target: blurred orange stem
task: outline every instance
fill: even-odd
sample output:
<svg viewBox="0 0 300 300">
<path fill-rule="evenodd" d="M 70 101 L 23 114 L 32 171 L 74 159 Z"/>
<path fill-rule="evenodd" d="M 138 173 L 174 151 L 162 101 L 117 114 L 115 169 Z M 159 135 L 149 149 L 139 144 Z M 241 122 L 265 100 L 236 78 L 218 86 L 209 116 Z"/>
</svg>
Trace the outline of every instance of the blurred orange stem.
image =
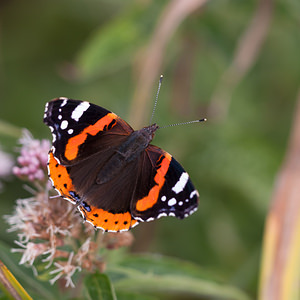
<svg viewBox="0 0 300 300">
<path fill-rule="evenodd" d="M 289 144 L 284 163 L 278 175 L 272 198 L 272 204 L 266 221 L 263 247 L 259 296 L 260 300 L 299 300 L 300 261 L 300 90 L 299 92 L 295 117 Z"/>
<path fill-rule="evenodd" d="M 235 89 L 249 71 L 256 61 L 268 33 L 271 21 L 273 4 L 273 0 L 259 0 L 257 8 L 248 26 L 239 39 L 233 57 L 232 62 L 222 75 L 218 84 L 211 98 L 211 103 L 209 109 L 209 116 L 211 116 L 218 120 L 226 118 L 233 93 Z"/>
<path fill-rule="evenodd" d="M 154 98 L 155 92 L 153 88 L 154 83 L 159 81 L 159 76 L 162 71 L 162 62 L 166 54 L 166 47 L 173 34 L 182 22 L 192 13 L 206 3 L 207 0 L 174 0 L 169 2 L 169 3 L 164 10 L 159 20 L 146 51 L 143 53 L 140 65 L 137 72 L 137 82 L 135 91 L 132 102 L 129 120 L 136 127 L 140 127 L 143 125 L 147 125 L 150 115 L 150 106 L 153 102 L 150 101 L 150 97 Z"/>
</svg>

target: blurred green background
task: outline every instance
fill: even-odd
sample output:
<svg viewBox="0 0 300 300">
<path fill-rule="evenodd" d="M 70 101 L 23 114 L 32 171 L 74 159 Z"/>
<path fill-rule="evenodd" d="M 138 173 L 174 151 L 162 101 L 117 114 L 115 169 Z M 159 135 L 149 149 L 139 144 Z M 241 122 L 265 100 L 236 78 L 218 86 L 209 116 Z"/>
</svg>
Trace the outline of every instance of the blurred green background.
<svg viewBox="0 0 300 300">
<path fill-rule="evenodd" d="M 298 0 L 278 1 L 273 3 L 272 17 L 268 32 L 250 68 L 232 89 L 228 110 L 219 119 L 217 113 L 211 113 L 212 98 L 224 73 L 235 58 L 235 50 L 257 9 L 258 1 L 236 1 L 211 1 L 184 19 L 167 44 L 159 73 L 164 74 L 164 80 L 154 121 L 161 125 L 207 117 L 206 123 L 169 128 L 158 131 L 153 143 L 170 152 L 184 167 L 189 173 L 200 194 L 200 209 L 192 216 L 182 221 L 172 218 L 164 218 L 152 223 L 139 225 L 133 232 L 137 237 L 134 249 L 164 254 L 192 261 L 210 270 L 227 282 L 243 289 L 252 295 L 256 294 L 264 222 L 276 174 L 282 162 L 288 139 L 296 98 L 300 84 L 300 61 L 299 57 L 300 41 L 300 4 Z M 147 112 L 136 110 L 132 100 L 144 59 L 140 54 L 148 46 L 162 13 L 166 11 L 169 1 L 73 0 L 36 1 L 2 0 L 0 6 L 0 120 L 17 127 L 29 129 L 36 138 L 50 138 L 50 131 L 42 122 L 45 101 L 61 96 L 90 101 L 111 110 L 128 121 L 129 111 L 149 116 L 144 121 L 144 125 L 148 125 L 151 113 L 152 99 L 147 106 Z M 4 184 L 0 197 L 2 214 L 11 214 L 15 199 L 28 196 L 27 192 L 22 189 L 22 183 L 12 177 L 1 179 Z M 2 127 L 0 133 L 2 149 L 14 154 L 17 139 Z M 6 233 L 7 226 L 1 218 L 0 239 L 11 243 L 15 235 Z M 154 99 L 157 87 L 156 83 L 149 98 Z M 231 89 L 225 85 L 224 91 Z"/>
</svg>

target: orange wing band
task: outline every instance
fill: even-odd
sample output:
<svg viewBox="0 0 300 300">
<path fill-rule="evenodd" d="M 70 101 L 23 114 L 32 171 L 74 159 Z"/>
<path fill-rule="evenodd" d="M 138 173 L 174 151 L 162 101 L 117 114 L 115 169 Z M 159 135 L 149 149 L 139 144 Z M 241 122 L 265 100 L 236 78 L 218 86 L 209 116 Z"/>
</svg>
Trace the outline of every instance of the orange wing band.
<svg viewBox="0 0 300 300">
<path fill-rule="evenodd" d="M 74 185 L 73 187 L 72 181 L 65 167 L 59 164 L 59 163 L 55 158 L 52 152 L 50 150 L 49 155 L 48 164 L 49 174 L 53 184 L 54 188 L 63 196 L 70 198 L 69 191 L 74 190 Z"/>
<path fill-rule="evenodd" d="M 172 157 L 169 153 L 165 152 L 164 157 L 159 168 L 158 167 L 157 172 L 154 178 L 155 183 L 156 183 L 151 189 L 148 195 L 141 199 L 137 201 L 136 205 L 136 209 L 139 211 L 144 211 L 154 206 L 156 203 L 159 196 L 160 191 L 163 186 L 165 182 L 165 176 L 168 170 Z"/>
<path fill-rule="evenodd" d="M 99 208 L 93 207 L 95 206 L 90 206 L 91 211 L 89 212 L 82 207 L 79 208 L 86 220 L 91 223 L 95 226 L 101 228 L 106 231 L 112 231 L 116 232 L 121 231 L 126 231 L 138 224 L 137 220 L 132 219 L 130 212 L 114 214 Z"/>
<path fill-rule="evenodd" d="M 85 141 L 88 135 L 89 134 L 94 136 L 104 129 L 105 126 L 110 124 L 113 120 L 119 118 L 113 113 L 108 113 L 107 115 L 100 119 L 94 124 L 89 126 L 86 128 L 79 134 L 75 136 L 70 138 L 66 146 L 65 157 L 70 161 L 76 158 L 78 154 L 79 148 Z M 116 121 L 112 126 L 112 127 L 116 125 Z"/>
</svg>

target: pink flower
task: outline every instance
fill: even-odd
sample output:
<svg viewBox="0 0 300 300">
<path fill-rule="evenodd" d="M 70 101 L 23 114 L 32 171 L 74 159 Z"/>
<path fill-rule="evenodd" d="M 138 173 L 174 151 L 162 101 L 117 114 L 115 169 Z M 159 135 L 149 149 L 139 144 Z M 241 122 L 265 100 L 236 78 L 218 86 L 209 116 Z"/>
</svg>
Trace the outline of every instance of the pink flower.
<svg viewBox="0 0 300 300">
<path fill-rule="evenodd" d="M 48 153 L 50 146 L 49 141 L 45 140 L 40 141 L 33 138 L 28 131 L 24 131 L 23 136 L 20 140 L 21 145 L 20 154 L 18 161 L 19 166 L 14 167 L 13 172 L 21 179 L 29 181 L 33 183 L 33 189 L 27 186 L 27 190 L 32 193 L 32 197 L 25 199 L 21 199 L 17 200 L 13 215 L 5 216 L 7 222 L 11 227 L 7 230 L 10 232 L 16 231 L 18 239 L 14 242 L 21 248 L 16 249 L 12 249 L 12 252 L 21 252 L 22 256 L 19 263 L 32 267 L 35 276 L 37 269 L 41 270 L 51 268 L 53 269 L 48 273 L 54 277 L 49 280 L 52 285 L 58 280 L 66 280 L 66 286 L 75 287 L 71 277 L 78 271 L 85 270 L 86 272 L 103 271 L 105 268 L 105 263 L 99 253 L 101 248 L 114 249 L 124 246 L 129 246 L 133 239 L 131 233 L 111 234 L 106 234 L 101 231 L 95 231 L 93 227 L 88 224 L 83 224 L 83 220 L 75 206 L 58 196 L 51 193 L 57 193 L 49 186 L 49 182 L 46 178 Z M 35 268 L 34 264 L 43 263 L 42 268 Z"/>
<path fill-rule="evenodd" d="M 38 140 L 33 138 L 29 131 L 23 130 L 23 135 L 19 142 L 20 142 L 21 146 L 20 155 L 17 159 L 19 166 L 13 167 L 13 171 L 14 175 L 32 182 L 37 181 L 44 181 L 47 177 L 47 167 L 48 153 L 50 149 L 50 142 L 47 140 Z"/>
<path fill-rule="evenodd" d="M 22 248 L 14 249 L 12 249 L 12 252 L 19 252 L 23 253 L 23 255 L 19 263 L 19 264 L 23 264 L 27 263 L 31 266 L 33 265 L 35 258 L 39 256 L 44 253 L 47 248 L 48 247 L 44 244 L 38 243 L 38 244 L 30 242 L 29 242 L 25 245 L 17 241 L 15 241 L 16 244 Z"/>
<path fill-rule="evenodd" d="M 50 272 L 51 275 L 54 274 L 58 273 L 54 278 L 49 281 L 52 285 L 60 278 L 63 276 L 66 281 L 65 287 L 72 286 L 70 287 L 75 287 L 75 286 L 72 280 L 72 277 L 77 270 L 80 271 L 81 271 L 81 267 L 77 266 L 72 264 L 72 261 L 74 254 L 75 253 L 71 252 L 68 259 L 67 263 L 59 263 L 55 262 L 54 265 L 58 268 Z"/>
</svg>

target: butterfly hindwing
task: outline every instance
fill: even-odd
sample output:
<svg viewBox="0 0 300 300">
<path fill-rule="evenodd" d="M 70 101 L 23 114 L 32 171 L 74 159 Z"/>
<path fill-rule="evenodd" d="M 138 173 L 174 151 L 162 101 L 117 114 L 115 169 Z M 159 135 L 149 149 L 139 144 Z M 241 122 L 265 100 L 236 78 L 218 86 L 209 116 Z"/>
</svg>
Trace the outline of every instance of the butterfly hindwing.
<svg viewBox="0 0 300 300">
<path fill-rule="evenodd" d="M 80 206 L 79 208 L 84 218 L 95 226 L 108 231 L 122 231 L 127 230 L 138 224 L 138 221 L 133 218 L 130 209 L 130 203 L 136 187 L 138 172 L 138 164 L 134 161 L 128 164 L 118 172 L 117 176 L 113 176 L 110 180 L 103 183 L 97 183 L 98 176 L 102 168 L 101 163 L 87 160 L 83 165 L 79 164 L 70 168 L 70 176 L 75 187 L 79 197 L 84 201 L 84 205 Z M 84 180 L 82 172 L 89 174 L 87 180 Z"/>
</svg>

